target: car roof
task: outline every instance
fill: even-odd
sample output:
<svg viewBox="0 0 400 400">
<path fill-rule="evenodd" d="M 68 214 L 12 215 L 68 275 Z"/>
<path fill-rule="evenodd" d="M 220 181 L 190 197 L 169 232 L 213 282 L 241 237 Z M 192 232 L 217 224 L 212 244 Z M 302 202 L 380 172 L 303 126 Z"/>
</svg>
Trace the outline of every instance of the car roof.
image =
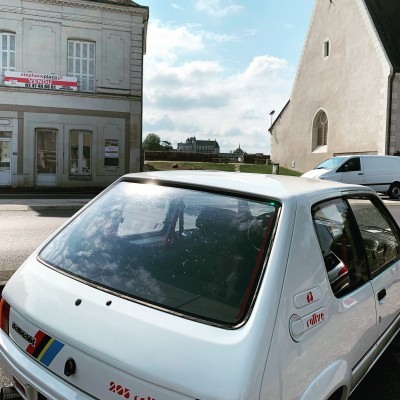
<svg viewBox="0 0 400 400">
<path fill-rule="evenodd" d="M 255 195 L 270 198 L 280 199 L 284 200 L 293 197 L 303 196 L 312 197 L 325 193 L 345 191 L 355 191 L 374 192 L 372 189 L 357 185 L 350 185 L 332 181 L 299 177 L 280 175 L 215 171 L 199 170 L 183 170 L 181 171 L 168 171 L 146 172 L 126 175 L 120 179 L 127 180 L 148 180 L 209 189 L 219 189 L 232 192 Z"/>
<path fill-rule="evenodd" d="M 351 154 L 347 155 L 340 155 L 332 157 L 330 158 L 349 158 L 353 157 L 368 158 L 377 158 L 375 157 L 382 158 L 393 158 L 400 159 L 400 157 L 391 155 L 382 155 L 364 154 Z"/>
</svg>

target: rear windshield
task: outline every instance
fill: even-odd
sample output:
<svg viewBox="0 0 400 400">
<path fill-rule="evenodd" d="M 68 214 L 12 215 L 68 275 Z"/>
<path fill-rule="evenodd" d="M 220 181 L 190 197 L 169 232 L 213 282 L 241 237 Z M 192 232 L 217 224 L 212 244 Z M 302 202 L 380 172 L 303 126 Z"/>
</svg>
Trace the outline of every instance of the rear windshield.
<svg viewBox="0 0 400 400">
<path fill-rule="evenodd" d="M 260 277 L 265 255 L 268 249 L 280 205 L 272 201 L 260 201 L 181 188 L 129 182 L 120 182 L 69 223 L 40 253 L 39 260 L 55 268 L 60 269 L 90 283 L 121 294 L 135 300 L 167 309 L 177 313 L 218 323 L 233 326 L 244 319 L 252 301 Z"/>
</svg>

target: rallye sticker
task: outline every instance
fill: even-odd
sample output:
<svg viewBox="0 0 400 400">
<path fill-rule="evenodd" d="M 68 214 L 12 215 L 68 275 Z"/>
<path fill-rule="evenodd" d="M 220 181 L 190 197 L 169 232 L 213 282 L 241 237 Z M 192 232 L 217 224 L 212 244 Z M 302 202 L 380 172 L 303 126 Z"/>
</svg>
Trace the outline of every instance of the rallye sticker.
<svg viewBox="0 0 400 400">
<path fill-rule="evenodd" d="M 51 363 L 56 357 L 64 346 L 65 345 L 61 342 L 39 330 L 34 337 L 36 342 L 32 345 L 31 343 L 26 349 L 27 353 L 29 354 L 44 365 L 49 367 Z"/>
</svg>

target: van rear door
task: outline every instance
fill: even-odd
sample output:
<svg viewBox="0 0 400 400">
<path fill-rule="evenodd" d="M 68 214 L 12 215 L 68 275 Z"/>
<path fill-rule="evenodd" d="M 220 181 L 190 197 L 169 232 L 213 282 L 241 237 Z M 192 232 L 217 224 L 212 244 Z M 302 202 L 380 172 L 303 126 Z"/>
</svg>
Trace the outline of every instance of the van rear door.
<svg viewBox="0 0 400 400">
<path fill-rule="evenodd" d="M 346 183 L 357 184 L 361 184 L 361 185 L 365 183 L 365 177 L 364 170 L 362 164 L 362 159 L 359 157 L 351 157 L 340 167 L 338 168 L 337 173 L 342 173 L 342 182 Z"/>
</svg>

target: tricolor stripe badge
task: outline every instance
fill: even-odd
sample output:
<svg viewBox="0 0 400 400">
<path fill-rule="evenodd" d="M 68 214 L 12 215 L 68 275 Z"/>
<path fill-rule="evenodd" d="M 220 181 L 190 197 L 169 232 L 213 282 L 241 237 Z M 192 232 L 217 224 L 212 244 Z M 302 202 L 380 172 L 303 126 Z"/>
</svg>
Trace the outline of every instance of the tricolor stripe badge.
<svg viewBox="0 0 400 400">
<path fill-rule="evenodd" d="M 59 353 L 64 346 L 64 344 L 57 340 L 51 337 L 40 330 L 35 335 L 35 345 L 29 345 L 25 350 L 38 361 L 44 365 L 48 367 L 55 358 Z"/>
</svg>

